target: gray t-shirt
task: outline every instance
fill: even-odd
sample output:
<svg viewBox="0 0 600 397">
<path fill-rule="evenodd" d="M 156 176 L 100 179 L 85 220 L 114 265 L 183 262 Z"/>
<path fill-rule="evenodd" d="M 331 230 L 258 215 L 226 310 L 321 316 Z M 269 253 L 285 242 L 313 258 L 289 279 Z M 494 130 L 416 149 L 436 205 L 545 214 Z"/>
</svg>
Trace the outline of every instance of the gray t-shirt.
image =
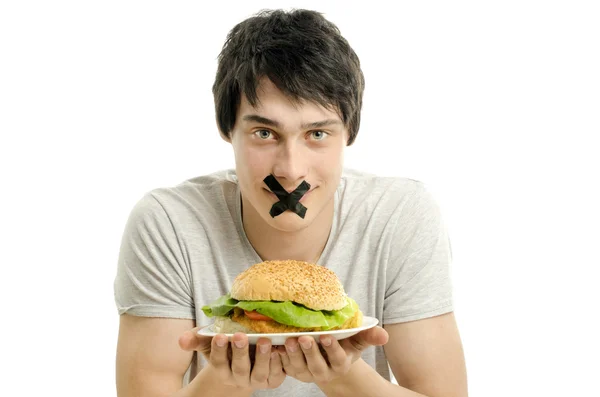
<svg viewBox="0 0 600 397">
<path fill-rule="evenodd" d="M 124 231 L 115 282 L 115 299 L 119 314 L 126 313 L 131 315 L 195 319 L 197 326 L 204 326 L 213 322 L 201 312 L 201 307 L 228 292 L 235 277 L 251 265 L 262 261 L 247 239 L 242 223 L 239 185 L 234 171 L 227 170 L 191 179 L 173 187 L 156 189 L 146 194 L 133 208 Z M 450 276 L 451 249 L 438 206 L 422 182 L 404 178 L 380 177 L 345 169 L 335 196 L 335 210 L 331 232 L 318 264 L 328 267 L 338 275 L 348 295 L 356 300 L 365 315 L 378 318 L 381 324 L 401 323 L 452 312 L 452 290 Z M 316 385 L 303 383 L 289 377 L 277 390 L 255 392 L 254 396 L 324 396 Z M 391 376 L 382 347 L 372 347 L 363 352 L 363 359 L 388 380 Z"/>
</svg>

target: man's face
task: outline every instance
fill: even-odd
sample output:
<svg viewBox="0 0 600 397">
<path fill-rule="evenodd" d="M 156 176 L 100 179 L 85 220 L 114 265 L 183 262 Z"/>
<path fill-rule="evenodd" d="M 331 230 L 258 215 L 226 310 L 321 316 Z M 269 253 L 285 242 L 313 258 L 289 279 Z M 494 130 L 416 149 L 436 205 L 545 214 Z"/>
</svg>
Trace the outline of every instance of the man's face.
<svg viewBox="0 0 600 397">
<path fill-rule="evenodd" d="M 341 178 L 343 163 L 343 154 L 348 135 L 347 131 L 338 115 L 334 112 L 314 103 L 293 103 L 267 79 L 263 79 L 257 90 L 259 101 L 255 109 L 251 106 L 243 94 L 231 138 L 235 156 L 236 166 L 245 212 L 249 206 L 260 215 L 267 224 L 278 230 L 291 232 L 306 228 L 325 209 L 330 205 Z M 304 179 L 312 186 L 300 201 L 307 209 L 304 219 L 291 211 L 286 211 L 272 219 L 269 213 L 271 206 L 280 200 L 269 189 L 263 180 L 268 174 L 273 174 L 282 187 L 289 193 L 296 189 Z"/>
</svg>

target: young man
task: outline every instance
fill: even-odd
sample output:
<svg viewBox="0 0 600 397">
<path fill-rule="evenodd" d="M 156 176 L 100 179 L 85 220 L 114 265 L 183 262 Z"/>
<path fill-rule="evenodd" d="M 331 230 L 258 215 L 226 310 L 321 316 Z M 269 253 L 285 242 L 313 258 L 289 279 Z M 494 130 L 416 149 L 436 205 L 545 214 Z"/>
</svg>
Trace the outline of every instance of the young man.
<svg viewBox="0 0 600 397">
<path fill-rule="evenodd" d="M 217 122 L 222 138 L 231 143 L 235 157 L 235 170 L 199 177 L 170 188 L 156 189 L 144 196 L 133 209 L 124 233 L 115 285 L 115 298 L 121 316 L 117 354 L 117 387 L 119 396 L 394 396 L 467 396 L 466 373 L 460 338 L 453 315 L 449 273 L 450 247 L 437 205 L 420 182 L 408 179 L 377 177 L 342 168 L 344 147 L 353 143 L 359 128 L 364 82 L 358 58 L 336 27 L 316 12 L 301 10 L 264 12 L 237 25 L 230 33 L 221 54 L 214 88 Z M 329 338 L 321 338 L 324 354 L 310 337 L 290 338 L 284 347 L 272 347 L 267 339 L 259 340 L 252 363 L 247 337 L 239 332 L 230 345 L 224 335 L 203 339 L 195 331 L 211 322 L 199 308 L 228 292 L 235 276 L 254 263 L 278 259 L 293 259 L 316 263 L 332 269 L 366 315 L 377 317 L 382 325 L 339 342 Z M 388 363 L 400 386 L 391 384 Z M 296 191 L 295 201 L 281 198 Z M 273 179 L 288 193 L 277 191 Z"/>
</svg>

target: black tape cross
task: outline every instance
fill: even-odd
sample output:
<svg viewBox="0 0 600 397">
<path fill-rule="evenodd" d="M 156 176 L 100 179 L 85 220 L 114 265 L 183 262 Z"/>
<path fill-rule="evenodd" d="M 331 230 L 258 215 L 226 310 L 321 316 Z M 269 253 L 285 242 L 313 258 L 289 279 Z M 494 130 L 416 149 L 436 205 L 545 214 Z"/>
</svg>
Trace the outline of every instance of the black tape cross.
<svg viewBox="0 0 600 397">
<path fill-rule="evenodd" d="M 289 193 L 283 188 L 272 174 L 264 178 L 264 181 L 269 188 L 280 200 L 271 207 L 270 214 L 273 218 L 281 214 L 287 210 L 289 210 L 295 213 L 302 218 L 304 218 L 307 208 L 300 203 L 299 201 L 310 188 L 310 184 L 304 180 L 293 192 Z"/>
</svg>

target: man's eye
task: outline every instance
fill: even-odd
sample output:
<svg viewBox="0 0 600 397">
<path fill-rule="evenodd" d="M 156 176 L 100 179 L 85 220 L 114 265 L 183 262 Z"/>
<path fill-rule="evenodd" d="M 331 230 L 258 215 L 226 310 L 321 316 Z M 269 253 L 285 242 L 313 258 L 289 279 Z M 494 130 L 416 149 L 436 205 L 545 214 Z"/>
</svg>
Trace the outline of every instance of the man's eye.
<svg viewBox="0 0 600 397">
<path fill-rule="evenodd" d="M 270 138 L 271 136 L 271 132 L 267 130 L 260 130 L 255 132 L 259 137 L 260 138 L 265 140 Z"/>
<path fill-rule="evenodd" d="M 327 135 L 328 134 L 322 131 L 313 131 L 311 134 L 315 140 L 323 140 Z"/>
</svg>

